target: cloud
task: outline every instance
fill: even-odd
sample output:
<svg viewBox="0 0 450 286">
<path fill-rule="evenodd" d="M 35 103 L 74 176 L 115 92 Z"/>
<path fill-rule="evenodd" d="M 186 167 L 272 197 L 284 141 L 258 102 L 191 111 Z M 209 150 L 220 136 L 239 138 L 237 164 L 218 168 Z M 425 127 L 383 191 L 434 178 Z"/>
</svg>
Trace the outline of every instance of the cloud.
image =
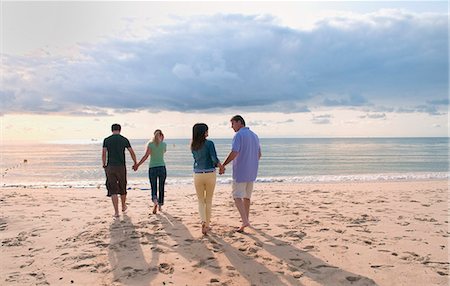
<svg viewBox="0 0 450 286">
<path fill-rule="evenodd" d="M 98 117 L 111 116 L 111 114 L 107 112 L 102 109 L 86 107 L 85 108 L 81 110 L 77 110 L 69 113 L 70 115 L 77 116 L 93 116 Z"/>
<path fill-rule="evenodd" d="M 365 118 L 374 119 L 381 119 L 385 120 L 386 118 L 386 114 L 384 113 L 368 113 L 368 114 L 360 116 L 358 117 L 363 119 Z"/>
<path fill-rule="evenodd" d="M 416 112 L 427 113 L 431 115 L 444 115 L 444 113 L 440 112 L 437 108 L 436 106 L 424 105 L 418 105 L 420 106 L 416 106 L 415 110 Z"/>
<path fill-rule="evenodd" d="M 315 124 L 329 124 L 331 123 L 331 119 L 333 116 L 329 114 L 324 114 L 326 115 L 313 115 L 311 122 Z"/>
<path fill-rule="evenodd" d="M 260 120 L 255 120 L 257 121 L 251 121 L 247 124 L 250 126 L 268 126 L 268 122 Z"/>
<path fill-rule="evenodd" d="M 449 105 L 449 99 L 447 98 L 443 99 L 439 99 L 431 100 L 427 100 L 427 104 L 436 105 Z"/>
<path fill-rule="evenodd" d="M 276 124 L 284 124 L 296 122 L 292 119 L 288 119 L 286 120 L 277 122 Z"/>
<path fill-rule="evenodd" d="M 430 115 L 440 116 L 441 115 L 445 115 L 446 113 L 442 111 L 440 111 L 438 107 L 435 105 L 418 105 L 416 106 L 415 106 L 407 108 L 401 107 L 395 110 L 395 112 L 400 113 L 426 113 Z"/>
<path fill-rule="evenodd" d="M 334 99 L 330 99 L 326 98 L 323 102 L 324 107 L 325 106 L 363 106 L 368 104 L 368 101 L 363 97 L 359 95 L 351 95 L 346 98 Z"/>
<path fill-rule="evenodd" d="M 324 96 L 320 105 L 331 107 L 338 106 L 367 107 L 382 104 L 438 115 L 440 110 L 427 107 L 418 107 L 430 93 L 436 98 L 445 98 L 448 86 L 448 22 L 446 14 L 418 14 L 391 10 L 368 14 L 329 18 L 317 23 L 314 29 L 306 31 L 284 27 L 272 16 L 215 15 L 187 18 L 173 25 L 161 26 L 149 32 L 148 38 L 107 38 L 97 43 L 79 44 L 79 54 L 61 56 L 45 53 L 23 56 L 4 55 L 2 70 L 4 76 L 0 92 L 2 104 L 0 112 L 59 113 L 109 115 L 103 110 L 110 109 L 124 112 L 138 110 L 196 112 L 210 112 L 238 107 L 242 110 L 287 113 L 310 112 L 309 105 L 318 93 Z M 440 104 L 438 100 L 428 102 L 432 105 Z M 318 118 L 314 123 L 327 122 Z M 86 113 L 86 107 L 93 109 Z"/>
</svg>

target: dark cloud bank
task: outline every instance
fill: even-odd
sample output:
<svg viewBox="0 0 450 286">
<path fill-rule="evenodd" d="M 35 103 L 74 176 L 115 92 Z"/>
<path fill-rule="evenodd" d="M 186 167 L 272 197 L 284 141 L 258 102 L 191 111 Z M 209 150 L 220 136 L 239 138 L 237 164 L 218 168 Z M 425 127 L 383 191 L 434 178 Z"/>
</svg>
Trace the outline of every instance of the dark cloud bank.
<svg viewBox="0 0 450 286">
<path fill-rule="evenodd" d="M 439 113 L 438 108 L 445 108 L 448 103 L 448 22 L 446 14 L 414 14 L 398 11 L 383 11 L 356 19 L 340 17 L 318 22 L 315 28 L 309 31 L 297 30 L 281 26 L 271 17 L 232 15 L 217 15 L 191 18 L 177 24 L 160 28 L 145 39 L 110 38 L 97 43 L 81 45 L 78 57 L 68 57 L 45 55 L 20 57 L 4 55 L 3 66 L 4 75 L 0 95 L 2 102 L 2 113 L 15 112 L 48 113 L 64 112 L 76 115 L 105 115 L 104 107 L 126 111 L 135 110 L 166 110 L 188 112 L 212 112 L 218 109 L 238 107 L 251 111 L 309 112 L 311 107 L 330 107 L 343 106 L 371 108 L 375 111 L 389 108 L 393 111 Z M 326 123 L 330 118 L 315 118 L 319 123 Z"/>
</svg>

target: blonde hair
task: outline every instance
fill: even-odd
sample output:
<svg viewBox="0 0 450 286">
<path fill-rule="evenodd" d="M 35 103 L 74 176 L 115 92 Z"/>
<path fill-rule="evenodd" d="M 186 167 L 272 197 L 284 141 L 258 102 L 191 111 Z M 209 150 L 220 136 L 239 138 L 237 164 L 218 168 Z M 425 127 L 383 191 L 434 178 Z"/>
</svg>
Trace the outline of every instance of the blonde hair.
<svg viewBox="0 0 450 286">
<path fill-rule="evenodd" d="M 161 141 L 160 138 L 160 136 L 164 136 L 161 130 L 159 129 L 158 129 L 154 131 L 154 136 L 152 140 L 151 139 L 151 143 L 154 143 L 157 147 Z"/>
</svg>

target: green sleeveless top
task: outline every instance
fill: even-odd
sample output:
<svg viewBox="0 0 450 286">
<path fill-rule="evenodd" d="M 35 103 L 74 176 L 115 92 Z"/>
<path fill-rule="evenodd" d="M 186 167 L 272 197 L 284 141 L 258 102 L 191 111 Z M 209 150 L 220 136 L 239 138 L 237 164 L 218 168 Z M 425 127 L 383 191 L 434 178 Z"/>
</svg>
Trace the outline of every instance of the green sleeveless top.
<svg viewBox="0 0 450 286">
<path fill-rule="evenodd" d="M 163 166 L 165 166 L 164 158 L 164 154 L 166 150 L 166 143 L 164 142 L 160 142 L 158 146 L 157 146 L 152 142 L 148 144 L 148 148 L 152 149 L 151 150 L 150 160 L 149 164 L 149 168 Z"/>
</svg>

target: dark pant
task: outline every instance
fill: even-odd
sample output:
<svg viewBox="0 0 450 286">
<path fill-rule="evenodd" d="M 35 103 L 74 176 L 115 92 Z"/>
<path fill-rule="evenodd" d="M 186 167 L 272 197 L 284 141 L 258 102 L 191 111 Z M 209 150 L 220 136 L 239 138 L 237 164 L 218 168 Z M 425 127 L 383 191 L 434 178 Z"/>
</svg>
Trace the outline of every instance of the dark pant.
<svg viewBox="0 0 450 286">
<path fill-rule="evenodd" d="M 164 191 L 165 181 L 167 176 L 166 167 L 164 166 L 157 166 L 159 167 L 155 167 L 149 168 L 149 177 L 151 188 L 151 192 L 152 200 L 153 202 L 157 201 L 159 205 L 163 205 L 164 203 Z M 159 178 L 159 196 L 157 196 L 157 182 Z"/>
<path fill-rule="evenodd" d="M 106 180 L 107 196 L 118 195 L 116 194 L 125 195 L 127 194 L 126 185 L 127 187 L 127 174 L 126 167 L 124 166 L 107 166 L 105 169 L 106 176 Z"/>
</svg>

